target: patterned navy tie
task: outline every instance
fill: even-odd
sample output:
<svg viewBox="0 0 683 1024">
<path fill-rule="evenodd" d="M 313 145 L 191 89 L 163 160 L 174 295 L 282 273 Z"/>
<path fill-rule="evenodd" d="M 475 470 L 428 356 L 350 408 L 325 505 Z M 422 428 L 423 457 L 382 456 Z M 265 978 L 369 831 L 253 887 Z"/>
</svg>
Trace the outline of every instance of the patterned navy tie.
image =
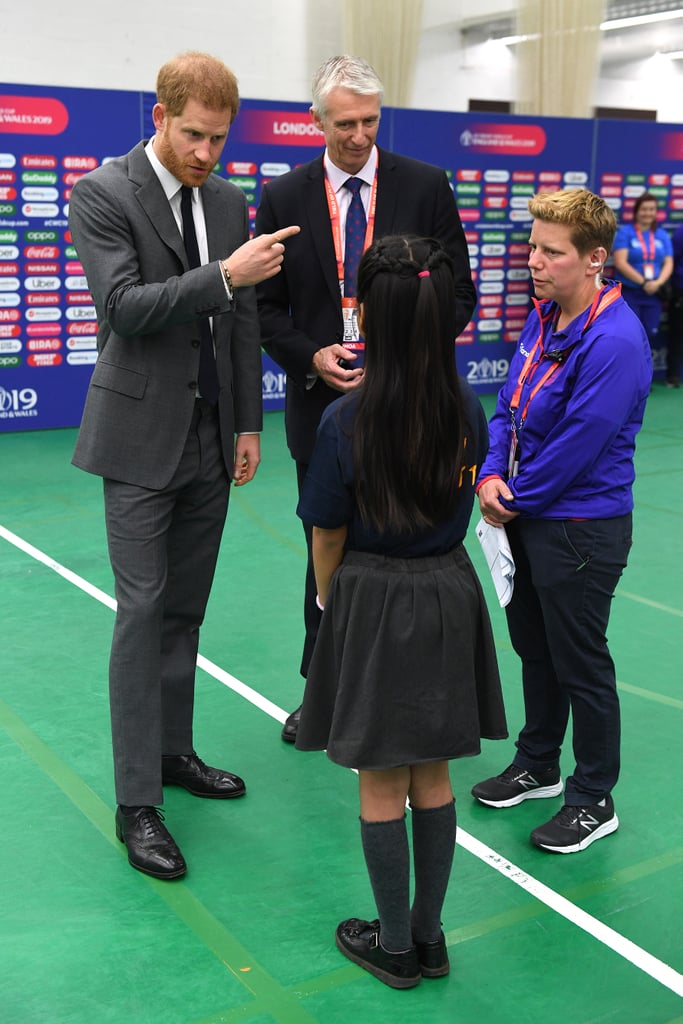
<svg viewBox="0 0 683 1024">
<path fill-rule="evenodd" d="M 218 402 L 219 386 L 211 326 L 208 318 L 203 318 L 199 320 L 200 340 L 200 353 L 198 383 L 200 395 L 213 406 Z M 184 242 L 189 264 L 191 269 L 201 266 L 201 262 L 192 211 L 192 189 L 186 185 L 181 187 L 181 211 Z"/>
<path fill-rule="evenodd" d="M 366 216 L 360 194 L 360 188 L 363 183 L 360 178 L 350 177 L 343 185 L 353 194 L 347 213 L 345 235 L 344 296 L 356 296 L 356 288 L 358 267 L 364 248 L 366 228 Z"/>
</svg>

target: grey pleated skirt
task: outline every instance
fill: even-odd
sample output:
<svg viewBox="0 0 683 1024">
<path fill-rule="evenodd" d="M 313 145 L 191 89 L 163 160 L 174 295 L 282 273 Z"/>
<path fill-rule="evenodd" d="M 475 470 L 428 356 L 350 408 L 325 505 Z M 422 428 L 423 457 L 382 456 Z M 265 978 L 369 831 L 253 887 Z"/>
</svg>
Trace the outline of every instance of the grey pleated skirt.
<svg viewBox="0 0 683 1024">
<path fill-rule="evenodd" d="M 381 769 L 479 754 L 481 738 L 502 739 L 508 735 L 491 624 L 478 576 L 463 546 L 459 546 L 448 554 L 418 559 L 403 559 L 350 551 L 333 577 L 308 675 L 296 745 L 299 750 L 325 750 L 332 761 L 351 768 Z"/>
</svg>

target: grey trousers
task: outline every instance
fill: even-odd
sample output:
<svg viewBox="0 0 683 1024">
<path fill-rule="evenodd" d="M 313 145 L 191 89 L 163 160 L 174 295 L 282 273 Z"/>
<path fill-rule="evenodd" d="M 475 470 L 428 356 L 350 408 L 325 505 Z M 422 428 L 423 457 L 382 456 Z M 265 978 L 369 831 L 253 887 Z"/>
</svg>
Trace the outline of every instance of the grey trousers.
<svg viewBox="0 0 683 1024">
<path fill-rule="evenodd" d="M 229 483 L 221 448 L 217 411 L 199 399 L 180 463 L 167 488 L 155 491 L 109 479 L 104 480 L 105 515 L 110 560 L 114 574 L 117 609 L 110 657 L 109 680 L 116 800 L 119 805 L 159 805 L 163 802 L 161 759 L 163 754 L 183 754 L 192 751 L 195 668 L 201 626 L 211 588 L 228 505 Z"/>
</svg>

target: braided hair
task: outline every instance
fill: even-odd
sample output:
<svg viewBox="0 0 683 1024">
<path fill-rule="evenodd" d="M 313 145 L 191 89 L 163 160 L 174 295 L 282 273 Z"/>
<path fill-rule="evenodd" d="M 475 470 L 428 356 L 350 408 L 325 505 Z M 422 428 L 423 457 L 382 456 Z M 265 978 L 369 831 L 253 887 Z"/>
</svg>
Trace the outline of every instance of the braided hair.
<svg viewBox="0 0 683 1024">
<path fill-rule="evenodd" d="M 364 385 L 359 389 L 352 441 L 356 498 L 362 519 L 380 531 L 404 533 L 425 529 L 446 519 L 454 510 L 465 445 L 464 409 L 455 361 L 456 303 L 453 264 L 443 247 L 433 239 L 392 236 L 380 239 L 367 249 L 359 266 L 357 296 L 362 308 L 362 327 L 366 340 Z"/>
</svg>

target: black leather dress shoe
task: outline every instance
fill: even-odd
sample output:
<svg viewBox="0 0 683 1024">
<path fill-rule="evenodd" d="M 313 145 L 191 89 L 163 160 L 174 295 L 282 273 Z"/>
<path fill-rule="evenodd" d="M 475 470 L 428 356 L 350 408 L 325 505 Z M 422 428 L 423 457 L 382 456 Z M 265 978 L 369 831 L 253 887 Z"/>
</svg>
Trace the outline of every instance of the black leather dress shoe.
<svg viewBox="0 0 683 1024">
<path fill-rule="evenodd" d="M 144 806 L 135 809 L 132 813 L 124 814 L 121 807 L 117 807 L 115 820 L 117 838 L 127 846 L 129 864 L 138 870 L 159 879 L 176 879 L 185 875 L 187 868 L 185 860 L 171 835 L 162 823 L 163 815 L 154 806 Z"/>
<path fill-rule="evenodd" d="M 350 919 L 340 923 L 336 931 L 335 938 L 337 946 L 344 955 L 392 988 L 403 989 L 414 987 L 420 983 L 422 976 L 415 946 L 403 952 L 394 953 L 384 950 L 380 943 L 380 920 L 368 921 L 361 919 Z"/>
<path fill-rule="evenodd" d="M 184 788 L 195 796 L 218 799 L 229 799 L 243 796 L 246 792 L 245 782 L 238 776 L 226 771 L 208 766 L 193 752 L 187 755 L 163 755 L 162 760 L 162 781 L 164 785 L 176 785 Z"/>
<path fill-rule="evenodd" d="M 302 706 L 300 705 L 297 709 L 288 716 L 282 729 L 281 736 L 284 741 L 291 743 L 295 743 L 300 720 Z"/>
</svg>

